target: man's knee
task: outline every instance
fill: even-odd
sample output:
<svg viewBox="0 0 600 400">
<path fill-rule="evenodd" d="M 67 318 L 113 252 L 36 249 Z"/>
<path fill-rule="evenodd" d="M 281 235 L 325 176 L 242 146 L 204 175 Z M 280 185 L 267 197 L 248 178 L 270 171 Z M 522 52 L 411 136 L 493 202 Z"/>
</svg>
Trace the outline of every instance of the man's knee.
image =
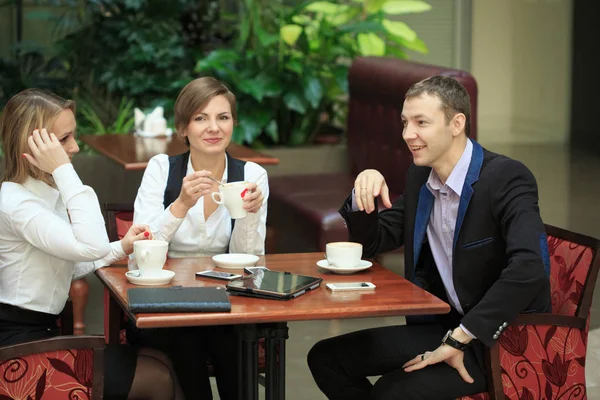
<svg viewBox="0 0 600 400">
<path fill-rule="evenodd" d="M 335 359 L 334 355 L 332 351 L 332 346 L 331 339 L 328 339 L 317 342 L 311 349 L 308 354 L 307 359 L 308 365 L 312 373 L 315 374 L 315 372 L 321 370 L 322 368 L 335 363 Z"/>
</svg>

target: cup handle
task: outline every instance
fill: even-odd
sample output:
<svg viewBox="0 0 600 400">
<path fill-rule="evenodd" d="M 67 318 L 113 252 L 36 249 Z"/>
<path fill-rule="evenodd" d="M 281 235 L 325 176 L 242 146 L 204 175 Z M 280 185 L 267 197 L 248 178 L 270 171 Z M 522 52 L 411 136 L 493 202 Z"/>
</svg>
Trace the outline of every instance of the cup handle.
<svg viewBox="0 0 600 400">
<path fill-rule="evenodd" d="M 146 250 L 142 250 L 141 255 L 142 262 L 143 260 L 144 262 L 148 254 L 148 251 Z"/>
<path fill-rule="evenodd" d="M 219 204 L 223 204 L 222 194 L 219 192 L 212 192 L 211 195 L 212 198 L 215 203 Z M 216 197 L 216 196 L 218 196 L 218 201 Z"/>
</svg>

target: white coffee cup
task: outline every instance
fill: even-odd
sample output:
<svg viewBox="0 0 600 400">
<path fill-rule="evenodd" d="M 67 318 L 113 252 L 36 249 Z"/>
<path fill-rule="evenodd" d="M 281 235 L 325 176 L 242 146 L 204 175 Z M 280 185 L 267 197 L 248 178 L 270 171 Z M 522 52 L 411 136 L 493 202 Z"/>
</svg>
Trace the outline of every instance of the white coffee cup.
<svg viewBox="0 0 600 400">
<path fill-rule="evenodd" d="M 326 254 L 327 260 L 330 266 L 341 268 L 352 268 L 357 266 L 361 261 L 363 249 L 362 244 L 353 242 L 334 242 L 326 244 Z"/>
<path fill-rule="evenodd" d="M 152 272 L 162 270 L 166 262 L 168 249 L 168 242 L 157 240 L 139 240 L 134 242 L 134 257 L 139 270 L 141 274 L 152 273 Z"/>
<path fill-rule="evenodd" d="M 240 181 L 236 182 L 227 183 L 222 186 L 219 186 L 219 192 L 215 192 L 211 193 L 213 201 L 218 204 L 224 204 L 229 212 L 232 219 L 239 219 L 247 217 L 247 212 L 243 207 L 244 204 L 242 194 L 247 189 L 248 182 Z"/>
</svg>

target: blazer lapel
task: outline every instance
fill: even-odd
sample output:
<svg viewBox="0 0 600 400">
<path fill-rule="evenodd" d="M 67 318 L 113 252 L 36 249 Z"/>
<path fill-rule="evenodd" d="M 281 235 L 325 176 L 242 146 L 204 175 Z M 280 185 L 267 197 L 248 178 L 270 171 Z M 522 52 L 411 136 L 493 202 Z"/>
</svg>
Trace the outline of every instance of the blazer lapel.
<svg viewBox="0 0 600 400">
<path fill-rule="evenodd" d="M 412 267 L 414 272 L 426 233 L 428 224 L 432 210 L 434 197 L 425 184 L 423 184 L 420 191 L 419 196 L 414 230 L 413 265 Z"/>
<path fill-rule="evenodd" d="M 454 252 L 461 227 L 473 193 L 472 185 L 478 181 L 483 161 L 483 149 L 477 142 L 472 141 L 473 146 L 471 162 L 470 163 L 462 190 L 457 217 L 453 241 L 453 252 Z"/>
</svg>

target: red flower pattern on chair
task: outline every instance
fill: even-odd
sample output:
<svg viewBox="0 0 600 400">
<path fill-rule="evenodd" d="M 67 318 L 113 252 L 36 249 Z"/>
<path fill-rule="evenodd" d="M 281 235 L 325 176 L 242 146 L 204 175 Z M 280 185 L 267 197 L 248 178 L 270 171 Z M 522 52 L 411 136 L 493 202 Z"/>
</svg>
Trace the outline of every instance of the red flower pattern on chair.
<svg viewBox="0 0 600 400">
<path fill-rule="evenodd" d="M 80 349 L 78 350 L 59 350 L 50 352 L 33 354 L 0 362 L 0 400 L 32 400 L 50 399 L 91 400 L 93 368 L 93 349 Z"/>
<path fill-rule="evenodd" d="M 583 330 L 572 326 L 534 324 L 519 325 L 513 324 L 506 328 L 498 340 L 501 382 L 504 394 L 508 399 L 527 400 L 539 400 L 586 399 L 585 368 L 587 337 L 589 326 L 589 310 Z M 548 245 L 551 264 L 550 275 L 552 310 L 553 315 L 570 317 L 577 319 L 587 282 L 597 249 L 557 237 L 548 236 Z M 462 397 L 460 400 L 487 400 L 492 397 L 487 393 Z"/>
</svg>

